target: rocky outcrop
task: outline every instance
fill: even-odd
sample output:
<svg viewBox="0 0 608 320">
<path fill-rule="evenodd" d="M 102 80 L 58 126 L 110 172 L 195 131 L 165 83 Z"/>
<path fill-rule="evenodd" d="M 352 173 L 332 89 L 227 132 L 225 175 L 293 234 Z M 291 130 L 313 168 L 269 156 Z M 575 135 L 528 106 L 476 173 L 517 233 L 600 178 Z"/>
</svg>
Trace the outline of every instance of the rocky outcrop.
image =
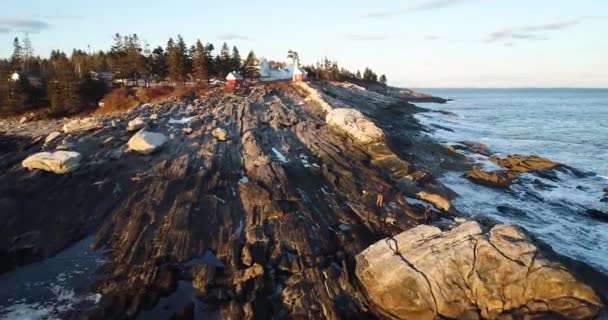
<svg viewBox="0 0 608 320">
<path fill-rule="evenodd" d="M 476 183 L 487 186 L 506 189 L 510 186 L 512 182 L 516 177 L 516 173 L 506 170 L 497 170 L 489 172 L 485 172 L 474 168 L 474 169 L 466 173 L 465 176 L 468 179 Z"/>
<path fill-rule="evenodd" d="M 490 161 L 495 163 L 510 170 L 520 173 L 524 173 L 533 172 L 541 170 L 548 170 L 557 168 L 563 165 L 552 161 L 548 159 L 532 155 L 532 156 L 519 155 L 515 154 L 517 155 L 512 155 L 505 158 L 494 157 L 490 157 Z"/>
<path fill-rule="evenodd" d="M 63 174 L 68 173 L 78 168 L 82 157 L 78 152 L 64 151 L 56 151 L 54 152 L 43 152 L 37 153 L 29 157 L 22 161 L 22 167 L 29 169 L 39 169 L 58 174 Z"/>
<path fill-rule="evenodd" d="M 417 195 L 416 195 L 418 199 L 423 200 L 432 204 L 438 209 L 439 209 L 445 212 L 451 212 L 452 208 L 452 206 L 449 200 L 444 197 L 440 195 L 424 191 L 422 191 L 417 193 Z"/>
<path fill-rule="evenodd" d="M 144 129 L 147 125 L 143 118 L 138 117 L 128 122 L 127 127 L 127 131 L 136 131 L 142 129 Z"/>
<path fill-rule="evenodd" d="M 435 227 L 423 225 L 401 233 L 392 239 L 381 240 L 357 255 L 356 275 L 365 289 L 372 303 L 385 316 L 396 319 L 434 319 L 438 316 L 456 319 L 514 319 L 544 316 L 556 316 L 571 319 L 591 319 L 604 307 L 595 292 L 588 286 L 580 282 L 559 263 L 548 260 L 520 228 L 510 225 L 497 225 L 487 232 L 483 231 L 476 222 L 470 221 L 444 232 Z"/>
<path fill-rule="evenodd" d="M 68 122 L 64 125 L 63 129 L 64 133 L 71 133 L 81 131 L 86 131 L 99 129 L 103 127 L 103 124 L 97 119 L 92 117 L 88 117 L 90 118 L 76 119 Z"/>
<path fill-rule="evenodd" d="M 461 141 L 463 142 L 459 142 L 464 146 L 464 149 L 468 150 L 468 151 L 486 156 L 491 156 L 491 152 L 489 147 L 486 145 L 478 142 L 472 141 Z M 457 149 L 461 147 L 457 145 L 453 146 Z"/>
<path fill-rule="evenodd" d="M 145 155 L 150 154 L 156 151 L 161 147 L 167 142 L 167 138 L 164 134 L 144 131 L 138 131 L 128 142 L 128 149 Z"/>
<path fill-rule="evenodd" d="M 327 114 L 326 119 L 327 124 L 334 126 L 350 135 L 356 140 L 361 143 L 366 144 L 376 142 L 384 141 L 384 135 L 383 131 L 367 118 L 359 111 L 353 109 L 341 108 L 333 110 Z"/>
</svg>

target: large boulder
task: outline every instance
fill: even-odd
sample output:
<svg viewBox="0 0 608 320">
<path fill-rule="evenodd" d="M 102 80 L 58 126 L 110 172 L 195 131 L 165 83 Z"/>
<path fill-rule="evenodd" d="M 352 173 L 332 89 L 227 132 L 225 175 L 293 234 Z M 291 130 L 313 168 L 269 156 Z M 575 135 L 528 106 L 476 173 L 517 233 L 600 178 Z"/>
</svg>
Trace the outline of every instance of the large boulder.
<svg viewBox="0 0 608 320">
<path fill-rule="evenodd" d="M 221 128 L 215 128 L 212 132 L 213 137 L 220 141 L 226 141 L 227 133 L 225 129 Z"/>
<path fill-rule="evenodd" d="M 594 317 L 603 307 L 602 302 L 590 287 L 578 281 L 560 263 L 547 260 L 521 229 L 512 225 L 498 225 L 485 233 L 476 222 L 469 221 L 443 233 L 439 228 L 422 225 L 399 234 L 392 239 L 381 240 L 367 248 L 356 257 L 356 274 L 378 312 L 390 318 L 399 319 L 434 319 L 438 316 L 453 319 L 518 319 L 536 316 L 559 317 L 570 319 L 584 319 Z"/>
<path fill-rule="evenodd" d="M 82 131 L 86 131 L 99 129 L 103 127 L 103 124 L 95 118 L 89 117 L 90 118 L 76 119 L 68 122 L 64 124 L 63 131 L 67 133 Z"/>
<path fill-rule="evenodd" d="M 338 108 L 330 111 L 326 116 L 326 120 L 327 124 L 334 126 L 347 133 L 361 143 L 366 144 L 384 140 L 384 132 L 368 119 L 360 112 L 358 110 L 346 108 Z"/>
<path fill-rule="evenodd" d="M 136 131 L 145 128 L 147 125 L 143 118 L 138 117 L 127 123 L 129 124 L 127 126 L 127 131 Z"/>
<path fill-rule="evenodd" d="M 54 152 L 43 152 L 37 153 L 29 157 L 22 161 L 22 167 L 29 169 L 39 169 L 59 174 L 64 174 L 75 170 L 79 165 L 82 157 L 79 152 L 63 151 L 56 151 Z"/>
<path fill-rule="evenodd" d="M 168 139 L 164 134 L 144 131 L 143 130 L 136 133 L 128 142 L 128 149 L 143 154 L 150 154 L 156 151 L 166 143 Z"/>
</svg>

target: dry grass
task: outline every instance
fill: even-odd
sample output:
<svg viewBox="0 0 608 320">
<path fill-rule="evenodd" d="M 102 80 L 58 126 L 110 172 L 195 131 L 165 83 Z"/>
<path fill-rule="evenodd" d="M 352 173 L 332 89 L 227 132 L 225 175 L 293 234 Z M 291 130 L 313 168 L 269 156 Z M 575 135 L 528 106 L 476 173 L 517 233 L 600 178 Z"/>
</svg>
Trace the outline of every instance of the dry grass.
<svg viewBox="0 0 608 320">
<path fill-rule="evenodd" d="M 123 88 L 119 88 L 111 91 L 110 93 L 106 94 L 102 100 L 104 104 L 96 109 L 95 114 L 100 115 L 117 113 L 126 111 L 138 105 L 139 103 L 137 99 L 132 95 L 130 93 L 128 89 Z"/>
<path fill-rule="evenodd" d="M 141 88 L 137 88 L 135 95 L 140 102 L 143 103 L 158 102 L 172 95 L 175 90 L 175 88 L 171 86 L 157 86 L 159 87 Z"/>
</svg>

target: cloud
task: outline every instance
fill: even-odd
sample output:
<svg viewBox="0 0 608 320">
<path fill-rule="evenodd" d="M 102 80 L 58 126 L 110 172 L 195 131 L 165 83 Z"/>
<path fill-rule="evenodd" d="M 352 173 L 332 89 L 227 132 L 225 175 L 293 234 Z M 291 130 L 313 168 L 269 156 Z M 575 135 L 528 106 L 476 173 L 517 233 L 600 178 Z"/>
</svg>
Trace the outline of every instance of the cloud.
<svg viewBox="0 0 608 320">
<path fill-rule="evenodd" d="M 516 40 L 528 40 L 539 41 L 548 40 L 548 37 L 542 33 L 544 33 L 562 30 L 581 23 L 582 18 L 556 22 L 534 25 L 530 25 L 508 28 L 503 29 L 492 32 L 482 41 L 488 43 Z"/>
<path fill-rule="evenodd" d="M 438 9 L 460 3 L 472 1 L 470 0 L 421 0 L 407 7 L 395 10 L 390 10 L 370 12 L 362 14 L 361 13 L 361 17 L 379 19 L 402 14 L 410 12 L 422 11 L 426 11 Z"/>
<path fill-rule="evenodd" d="M 35 19 L 24 19 L 14 18 L 0 17 L 0 32 L 6 33 L 11 32 L 27 32 L 36 33 L 50 28 L 50 24 L 44 21 Z"/>
<path fill-rule="evenodd" d="M 219 40 L 250 40 L 252 39 L 246 36 L 232 33 L 226 33 L 224 34 L 220 34 L 218 37 Z"/>
<path fill-rule="evenodd" d="M 441 38 L 440 36 L 434 35 L 426 35 L 425 38 L 425 40 L 437 40 Z"/>
<path fill-rule="evenodd" d="M 39 17 L 43 19 L 56 20 L 73 20 L 84 19 L 84 16 L 75 14 L 60 14 L 56 15 L 47 15 L 41 16 Z"/>
<path fill-rule="evenodd" d="M 387 40 L 391 38 L 392 37 L 387 35 L 371 34 L 351 34 L 346 36 L 347 40 L 360 41 L 378 41 Z"/>
</svg>

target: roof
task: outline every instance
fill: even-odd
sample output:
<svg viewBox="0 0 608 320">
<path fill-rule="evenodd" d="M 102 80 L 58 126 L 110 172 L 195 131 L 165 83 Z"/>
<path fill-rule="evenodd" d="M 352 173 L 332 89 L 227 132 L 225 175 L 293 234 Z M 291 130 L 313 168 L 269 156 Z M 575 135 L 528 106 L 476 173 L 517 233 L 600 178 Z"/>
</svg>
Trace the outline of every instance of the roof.
<svg viewBox="0 0 608 320">
<path fill-rule="evenodd" d="M 238 72 L 234 71 L 232 72 L 230 72 L 226 78 L 226 80 L 243 80 L 244 78 Z"/>
</svg>

